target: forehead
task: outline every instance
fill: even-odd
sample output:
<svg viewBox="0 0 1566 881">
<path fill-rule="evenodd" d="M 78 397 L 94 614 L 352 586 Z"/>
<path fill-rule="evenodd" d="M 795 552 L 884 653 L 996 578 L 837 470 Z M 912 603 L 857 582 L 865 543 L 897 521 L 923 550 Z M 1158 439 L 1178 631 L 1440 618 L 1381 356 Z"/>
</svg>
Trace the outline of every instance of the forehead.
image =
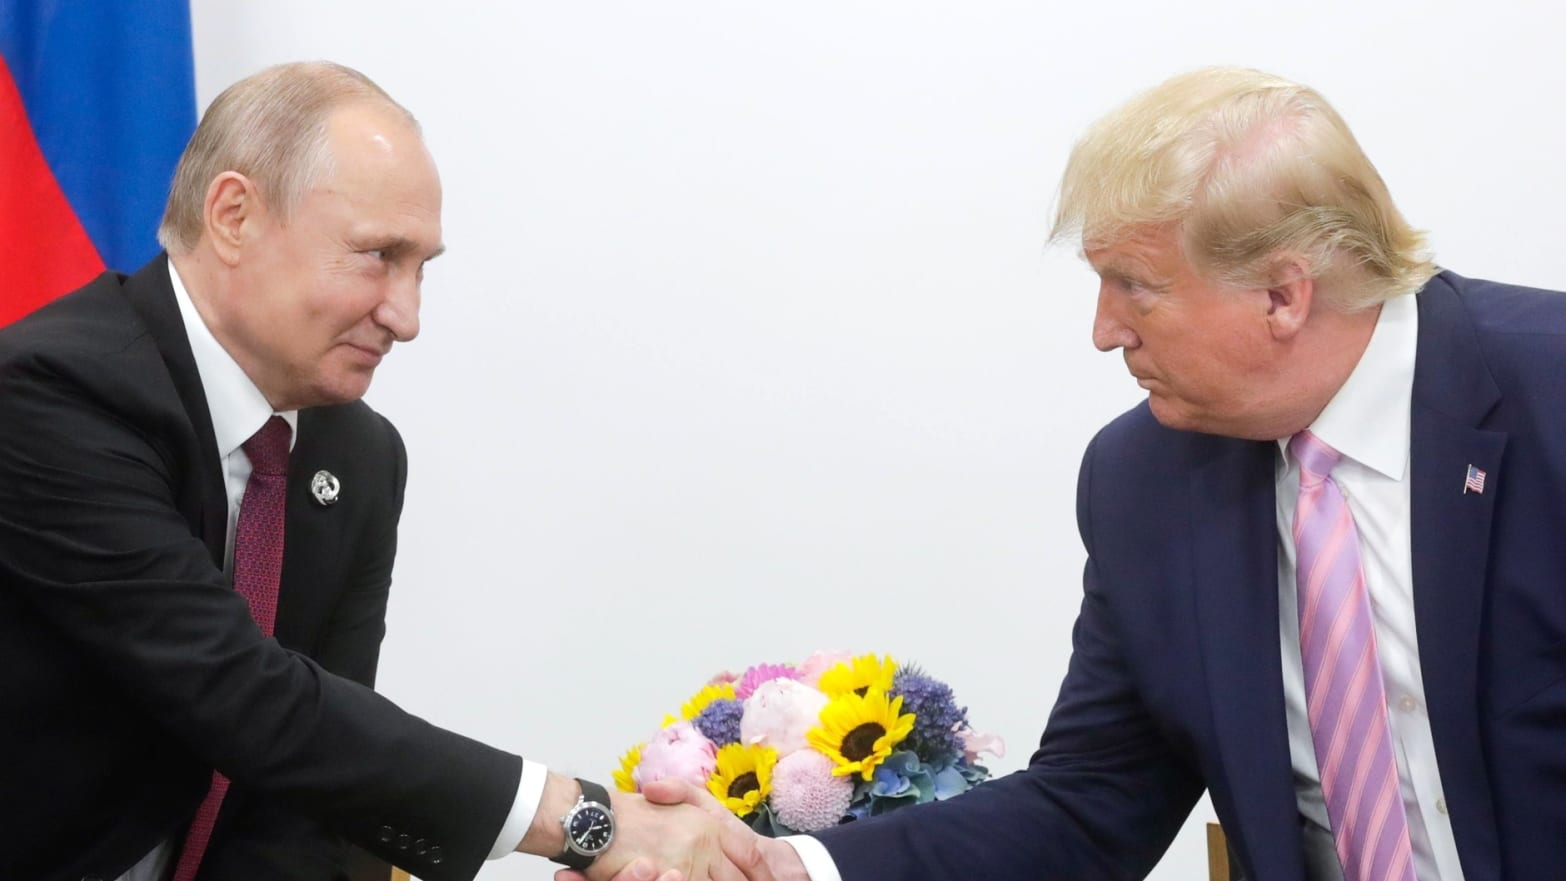
<svg viewBox="0 0 1566 881">
<path fill-rule="evenodd" d="M 1083 247 L 1083 256 L 1098 273 L 1171 275 L 1189 273 L 1190 269 L 1181 247 L 1177 227 L 1169 225 L 1131 227 L 1108 241 Z"/>
<path fill-rule="evenodd" d="M 328 143 L 333 167 L 306 199 L 349 228 L 347 234 L 357 238 L 395 237 L 432 251 L 439 247 L 440 232 L 441 188 L 438 172 L 417 130 L 394 109 L 357 105 L 338 110 L 328 122 Z"/>
</svg>

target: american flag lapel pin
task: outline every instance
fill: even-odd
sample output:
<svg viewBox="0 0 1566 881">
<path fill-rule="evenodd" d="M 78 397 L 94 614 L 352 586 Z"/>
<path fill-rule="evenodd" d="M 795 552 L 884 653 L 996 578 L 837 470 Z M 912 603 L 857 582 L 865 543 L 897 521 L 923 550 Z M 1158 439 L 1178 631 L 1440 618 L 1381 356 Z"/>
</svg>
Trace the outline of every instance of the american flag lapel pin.
<svg viewBox="0 0 1566 881">
<path fill-rule="evenodd" d="M 1482 494 L 1485 488 L 1486 474 L 1484 470 L 1479 469 L 1473 465 L 1469 463 L 1467 470 L 1463 493 L 1466 494 L 1471 491 L 1477 494 Z"/>
</svg>

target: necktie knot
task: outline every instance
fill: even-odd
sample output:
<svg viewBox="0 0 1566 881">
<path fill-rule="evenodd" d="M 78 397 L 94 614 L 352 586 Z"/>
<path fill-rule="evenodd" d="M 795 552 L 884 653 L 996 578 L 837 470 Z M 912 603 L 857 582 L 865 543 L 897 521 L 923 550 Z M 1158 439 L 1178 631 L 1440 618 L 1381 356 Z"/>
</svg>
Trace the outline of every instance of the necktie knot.
<svg viewBox="0 0 1566 881">
<path fill-rule="evenodd" d="M 242 449 L 250 461 L 253 473 L 267 475 L 285 475 L 287 470 L 291 432 L 289 425 L 282 417 L 274 415 L 249 439 L 242 444 Z"/>
<path fill-rule="evenodd" d="M 1300 465 L 1302 482 L 1318 483 L 1326 479 L 1342 457 L 1340 453 L 1306 429 L 1291 437 L 1288 446 L 1289 452 Z"/>
</svg>

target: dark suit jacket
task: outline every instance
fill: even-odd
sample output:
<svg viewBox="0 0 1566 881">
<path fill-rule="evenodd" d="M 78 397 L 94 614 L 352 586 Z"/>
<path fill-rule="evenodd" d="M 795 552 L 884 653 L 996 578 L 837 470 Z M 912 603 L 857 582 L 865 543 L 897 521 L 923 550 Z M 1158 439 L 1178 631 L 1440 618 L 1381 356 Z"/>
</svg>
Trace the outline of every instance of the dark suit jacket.
<svg viewBox="0 0 1566 881">
<path fill-rule="evenodd" d="M 372 691 L 405 478 L 403 444 L 390 424 L 361 403 L 302 411 L 290 465 L 284 562 L 275 639 L 264 639 L 222 572 L 227 504 L 210 417 L 162 257 L 131 278 L 108 274 L 0 332 L 0 755 L 6 756 L 0 778 L 0 879 L 114 879 L 161 840 L 181 836 L 217 767 L 233 780 L 201 879 L 334 878 L 330 830 L 427 879 L 471 879 L 484 859 L 515 796 L 522 761 L 408 716 Z M 313 505 L 308 484 L 318 468 L 339 476 L 342 496 L 331 508 Z"/>
<path fill-rule="evenodd" d="M 957 799 L 838 828 L 820 836 L 849 881 L 860 879 L 1131 879 L 1153 868 L 1205 786 L 1248 878 L 1304 881 L 1303 856 L 1287 739 L 1280 663 L 1275 511 L 1276 444 L 1173 431 L 1158 425 L 1144 403 L 1103 429 L 1087 450 L 1079 481 L 1078 518 L 1088 556 L 1069 669 L 1039 747 L 1026 770 L 982 785 Z M 1442 784 L 1466 881 L 1523 881 L 1559 877 L 1566 862 L 1566 476 L 1566 295 L 1469 280 L 1443 272 L 1418 293 L 1419 333 L 1411 417 L 1412 563 L 1419 652 Z M 1469 464 L 1488 472 L 1483 494 L 1461 492 Z"/>
</svg>

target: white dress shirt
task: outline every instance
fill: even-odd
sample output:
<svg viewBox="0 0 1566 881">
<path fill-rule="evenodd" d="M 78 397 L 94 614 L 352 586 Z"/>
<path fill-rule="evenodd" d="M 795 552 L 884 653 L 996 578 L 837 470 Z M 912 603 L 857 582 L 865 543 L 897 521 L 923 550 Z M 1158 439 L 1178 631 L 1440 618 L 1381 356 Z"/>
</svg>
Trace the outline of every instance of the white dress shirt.
<svg viewBox="0 0 1566 881">
<path fill-rule="evenodd" d="M 1348 502 L 1360 539 L 1361 561 L 1375 624 L 1376 648 L 1385 683 L 1389 720 L 1418 881 L 1464 881 L 1444 797 L 1426 703 L 1416 630 L 1411 550 L 1410 463 L 1410 409 L 1417 343 L 1418 311 L 1413 296 L 1403 296 L 1384 303 L 1370 343 L 1347 381 L 1309 429 L 1344 456 L 1331 475 Z M 1280 441 L 1277 492 L 1280 639 L 1286 712 L 1297 801 L 1306 823 L 1305 841 L 1307 861 L 1314 881 L 1341 881 L 1307 717 L 1298 629 L 1298 608 L 1292 528 L 1299 489 L 1299 466 L 1287 453 L 1286 439 Z"/>
<path fill-rule="evenodd" d="M 212 334 L 201 317 L 171 260 L 167 268 L 208 406 L 225 477 L 228 511 L 224 571 L 232 579 L 233 548 L 239 509 L 252 467 L 241 446 L 275 415 L 281 416 L 291 428 L 290 450 L 297 436 L 298 411 L 275 412 L 261 391 Z M 527 761 L 524 766 L 516 799 L 489 858 L 494 859 L 514 851 L 529 828 L 542 796 L 548 768 L 539 763 Z M 161 842 L 118 881 L 167 881 L 171 876 L 181 839 Z"/>
<path fill-rule="evenodd" d="M 1427 709 L 1416 634 L 1412 575 L 1409 479 L 1410 409 L 1417 343 L 1418 308 L 1413 296 L 1403 296 L 1384 303 L 1371 340 L 1350 377 L 1309 429 L 1344 456 L 1331 475 L 1348 501 L 1360 538 L 1362 565 L 1373 612 L 1377 650 L 1385 682 L 1389 720 L 1418 881 L 1464 881 L 1444 796 Z M 1287 723 L 1298 810 L 1306 820 L 1304 838 L 1308 877 L 1315 881 L 1342 881 L 1322 791 L 1307 714 L 1299 639 L 1293 520 L 1298 493 L 1299 467 L 1287 454 L 1287 439 L 1280 439 L 1277 477 L 1279 629 Z M 794 847 L 813 881 L 841 881 L 841 875 L 823 844 L 807 835 L 782 839 Z"/>
</svg>

